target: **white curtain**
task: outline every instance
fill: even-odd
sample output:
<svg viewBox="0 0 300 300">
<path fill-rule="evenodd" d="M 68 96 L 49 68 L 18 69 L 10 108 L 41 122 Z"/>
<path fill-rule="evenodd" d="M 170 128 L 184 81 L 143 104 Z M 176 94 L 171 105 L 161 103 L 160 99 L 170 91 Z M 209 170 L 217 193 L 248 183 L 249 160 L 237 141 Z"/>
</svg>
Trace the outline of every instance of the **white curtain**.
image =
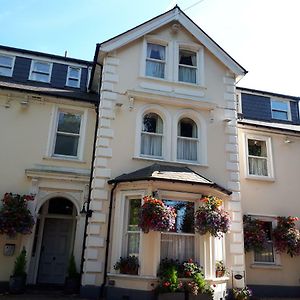
<svg viewBox="0 0 300 300">
<path fill-rule="evenodd" d="M 196 83 L 196 71 L 198 71 L 194 68 L 187 67 L 181 66 L 179 66 L 179 76 L 178 80 L 182 82 L 192 83 Z"/>
<path fill-rule="evenodd" d="M 126 255 L 128 256 L 133 255 L 138 256 L 139 254 L 139 249 L 140 233 L 138 232 L 129 232 L 128 235 L 128 247 Z"/>
<path fill-rule="evenodd" d="M 165 66 L 165 62 L 164 64 L 165 58 L 165 47 L 160 45 L 150 44 L 150 42 L 147 46 L 147 50 L 146 71 L 146 75 L 149 76 L 155 77 L 164 78 Z M 155 61 L 153 60 L 159 60 L 163 62 Z"/>
<path fill-rule="evenodd" d="M 259 262 L 266 263 L 264 262 L 272 263 L 276 260 L 274 260 L 274 255 L 273 244 L 271 241 L 267 243 L 266 248 L 266 249 L 261 252 L 254 252 L 254 260 L 255 262 Z"/>
<path fill-rule="evenodd" d="M 249 165 L 249 174 L 263 176 L 268 176 L 267 160 L 266 158 L 248 157 Z"/>
<path fill-rule="evenodd" d="M 153 156 L 162 156 L 162 136 L 160 135 L 155 135 L 157 134 L 143 132 L 141 136 L 141 154 Z"/>
<path fill-rule="evenodd" d="M 194 236 L 192 235 L 175 234 L 167 233 L 162 233 L 161 236 L 161 259 L 167 258 L 171 259 L 177 259 L 180 261 L 184 261 L 189 259 L 190 258 L 194 259 L 195 255 L 194 250 Z"/>
<path fill-rule="evenodd" d="M 194 139 L 195 138 L 178 137 L 177 142 L 177 159 L 180 160 L 197 161 L 197 148 L 198 140 Z"/>
</svg>

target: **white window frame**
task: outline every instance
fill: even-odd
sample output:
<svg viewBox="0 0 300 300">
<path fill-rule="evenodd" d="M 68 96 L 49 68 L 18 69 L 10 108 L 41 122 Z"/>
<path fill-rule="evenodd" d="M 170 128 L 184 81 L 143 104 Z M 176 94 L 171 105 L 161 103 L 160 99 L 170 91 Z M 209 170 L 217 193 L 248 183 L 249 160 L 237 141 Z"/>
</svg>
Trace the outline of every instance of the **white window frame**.
<svg viewBox="0 0 300 300">
<path fill-rule="evenodd" d="M 67 76 L 66 81 L 66 86 L 74 88 L 80 88 L 81 76 L 82 69 L 81 67 L 73 66 L 68 66 Z M 74 77 L 70 75 L 71 71 L 71 69 L 77 69 L 79 70 L 78 77 L 79 78 Z M 69 79 L 76 80 L 77 80 L 77 86 L 73 86 L 68 84 L 69 80 Z"/>
<path fill-rule="evenodd" d="M 140 65 L 140 76 L 143 77 L 151 79 L 164 81 L 169 80 L 170 80 L 170 72 L 169 67 L 170 69 L 169 57 L 171 57 L 169 52 L 170 52 L 169 42 L 168 41 L 149 35 L 151 36 L 146 36 L 143 41 L 142 50 L 141 60 Z M 165 47 L 165 59 L 164 64 L 165 62 L 164 78 L 150 76 L 146 75 L 146 69 L 147 51 L 147 47 L 148 43 L 160 45 Z"/>
<path fill-rule="evenodd" d="M 194 165 L 198 165 L 207 166 L 207 134 L 206 123 L 204 118 L 200 112 L 188 109 L 178 111 L 175 115 L 173 119 L 172 134 L 173 140 L 172 147 L 172 160 L 181 163 Z M 188 118 L 195 122 L 197 129 L 197 141 L 198 139 L 197 148 L 197 161 L 179 160 L 177 158 L 177 154 L 178 132 L 178 125 L 179 121 L 184 118 Z"/>
<path fill-rule="evenodd" d="M 64 106 L 54 106 L 52 112 L 53 117 L 50 124 L 49 131 L 47 147 L 47 152 L 46 150 L 45 158 L 59 159 L 66 160 L 79 161 L 83 161 L 84 147 L 86 136 L 87 121 L 88 109 L 84 109 L 78 110 L 68 106 Z M 54 154 L 56 139 L 57 129 L 59 117 L 60 112 L 75 114 L 81 114 L 81 120 L 79 138 L 78 145 L 77 156 L 73 156 L 65 155 Z"/>
<path fill-rule="evenodd" d="M 245 170 L 246 172 L 245 177 L 249 179 L 265 180 L 269 180 L 273 181 L 274 179 L 274 173 L 273 160 L 271 142 L 271 137 L 256 135 L 249 134 L 245 134 L 245 158 L 246 156 L 245 163 Z M 249 163 L 248 144 L 248 140 L 255 140 L 262 141 L 266 143 L 267 157 L 267 162 L 268 174 L 267 176 L 250 174 L 249 169 Z"/>
<path fill-rule="evenodd" d="M 281 263 L 280 258 L 280 254 L 276 252 L 274 245 L 274 241 L 273 244 L 273 248 L 274 258 L 274 262 L 263 262 L 255 261 L 255 253 L 256 252 L 252 251 L 252 265 L 255 266 L 271 266 L 269 267 L 275 266 L 279 266 Z M 271 216 L 267 216 L 253 215 L 250 214 L 250 216 L 254 219 L 256 219 L 264 222 L 268 222 L 272 223 L 272 229 L 276 228 L 277 224 L 277 220 L 276 217 Z"/>
<path fill-rule="evenodd" d="M 50 83 L 51 79 L 53 64 L 53 63 L 48 61 L 32 59 L 31 64 L 29 76 L 29 80 L 35 81 L 38 82 L 46 83 Z M 49 71 L 48 73 L 44 72 L 41 73 L 47 75 L 48 75 L 48 81 L 43 81 L 34 79 L 33 77 L 33 73 L 40 73 L 35 71 L 34 70 L 34 65 L 36 62 L 39 63 L 48 64 L 49 66 Z"/>
<path fill-rule="evenodd" d="M 270 99 L 271 109 L 271 115 L 272 119 L 276 120 L 285 121 L 291 121 L 291 116 L 290 101 L 286 100 L 272 98 Z M 273 109 L 273 102 L 279 102 L 287 104 L 287 110 L 279 110 Z M 287 119 L 285 119 L 277 118 L 273 116 L 273 110 L 287 113 Z"/>
<path fill-rule="evenodd" d="M 174 82 L 176 82 L 180 84 L 193 85 L 193 86 L 197 85 L 203 87 L 204 87 L 205 83 L 204 73 L 204 48 L 198 44 L 182 42 L 178 41 L 175 46 L 174 57 L 174 62 L 175 60 L 174 67 L 174 79 L 173 77 Z M 197 69 L 196 76 L 196 83 L 191 83 L 187 82 L 179 81 L 179 51 L 181 50 L 185 50 L 193 52 L 197 53 L 196 54 Z"/>
<path fill-rule="evenodd" d="M 145 158 L 145 159 L 162 161 L 166 160 L 170 161 L 171 141 L 171 118 L 167 110 L 159 105 L 147 105 L 141 107 L 137 113 L 136 124 L 136 131 L 135 144 L 134 157 L 137 158 Z M 141 139 L 143 120 L 144 116 L 149 113 L 154 113 L 160 116 L 163 122 L 163 126 L 162 149 L 162 156 L 160 157 L 145 155 L 141 154 Z"/>
<path fill-rule="evenodd" d="M 16 57 L 14 56 L 1 53 L 0 52 L 0 56 L 5 57 L 11 58 L 12 60 L 11 66 L 10 67 L 10 71 L 8 75 L 2 74 L 0 74 L 0 76 L 11 77 L 12 77 L 13 72 L 15 63 L 15 59 Z M 0 67 L 8 69 L 8 67 L 3 65 L 0 65 Z"/>
<path fill-rule="evenodd" d="M 146 190 L 129 190 L 125 191 L 116 191 L 116 199 L 115 203 L 116 203 L 114 211 L 114 220 L 118 220 L 118 224 L 126 224 L 128 215 L 128 205 L 127 201 L 131 199 L 141 199 L 141 204 L 143 204 L 143 197 L 148 194 Z M 111 252 L 111 264 L 110 271 L 113 273 L 118 273 L 112 268 L 118 259 L 122 256 L 124 257 L 124 254 L 126 250 L 125 247 L 126 247 L 125 242 L 126 239 L 124 234 L 127 228 L 123 226 L 113 226 L 113 236 Z M 143 258 L 142 254 L 143 252 L 143 240 L 144 238 L 142 233 L 140 230 L 140 236 L 139 259 L 140 265 L 139 274 L 143 273 L 143 262 L 142 264 Z"/>
</svg>

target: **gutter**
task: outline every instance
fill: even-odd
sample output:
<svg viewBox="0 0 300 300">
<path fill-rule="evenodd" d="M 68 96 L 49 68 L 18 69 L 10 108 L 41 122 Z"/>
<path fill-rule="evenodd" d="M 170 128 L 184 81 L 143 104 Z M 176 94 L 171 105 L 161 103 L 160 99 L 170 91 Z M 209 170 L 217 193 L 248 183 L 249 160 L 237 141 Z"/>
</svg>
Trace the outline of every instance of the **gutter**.
<svg viewBox="0 0 300 300">
<path fill-rule="evenodd" d="M 99 121 L 99 113 L 100 97 L 101 77 L 101 73 L 100 71 L 99 86 L 98 94 L 99 96 L 99 100 L 95 105 L 96 119 L 94 135 L 93 151 L 92 156 L 91 166 L 90 173 L 89 188 L 87 204 L 87 209 L 86 207 L 87 213 L 90 209 L 91 196 L 92 184 L 93 174 L 96 150 L 97 134 L 98 127 Z M 85 217 L 84 235 L 83 239 L 82 250 L 81 260 L 80 271 L 80 281 L 81 283 L 83 273 L 84 257 L 86 247 L 87 231 L 89 215 L 88 212 Z"/>
<path fill-rule="evenodd" d="M 103 298 L 104 294 L 104 290 L 106 283 L 107 278 L 108 260 L 109 251 L 110 237 L 111 226 L 112 216 L 113 201 L 114 191 L 116 188 L 118 184 L 118 182 L 116 182 L 111 191 L 110 196 L 109 212 L 108 219 L 108 223 L 106 241 L 105 260 L 104 271 L 104 275 L 103 282 L 101 286 L 101 295 Z"/>
</svg>

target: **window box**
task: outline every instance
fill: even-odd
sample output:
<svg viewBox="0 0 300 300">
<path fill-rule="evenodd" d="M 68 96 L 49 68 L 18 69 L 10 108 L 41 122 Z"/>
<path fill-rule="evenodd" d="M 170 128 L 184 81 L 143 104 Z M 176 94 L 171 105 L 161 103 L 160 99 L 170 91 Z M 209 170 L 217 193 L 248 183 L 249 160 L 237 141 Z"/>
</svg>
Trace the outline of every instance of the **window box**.
<svg viewBox="0 0 300 300">
<path fill-rule="evenodd" d="M 188 300 L 211 300 L 213 299 L 210 295 L 206 294 L 202 294 L 194 295 L 189 293 L 187 299 Z"/>
</svg>

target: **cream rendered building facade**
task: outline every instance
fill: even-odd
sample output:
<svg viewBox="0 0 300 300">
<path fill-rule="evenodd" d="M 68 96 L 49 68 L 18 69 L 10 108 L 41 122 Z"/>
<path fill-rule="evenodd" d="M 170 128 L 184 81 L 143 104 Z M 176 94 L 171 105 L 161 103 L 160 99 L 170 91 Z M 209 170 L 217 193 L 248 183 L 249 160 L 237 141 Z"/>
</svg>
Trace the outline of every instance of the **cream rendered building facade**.
<svg viewBox="0 0 300 300">
<path fill-rule="evenodd" d="M 239 88 L 237 92 L 240 104 L 240 111 L 243 115 L 238 124 L 238 133 L 240 164 L 240 178 L 243 214 L 249 215 L 269 224 L 271 228 L 275 228 L 277 224 L 277 217 L 284 216 L 300 217 L 300 211 L 298 191 L 299 190 L 298 177 L 300 146 L 299 97 L 277 94 L 270 92 Z M 299 269 L 300 261 L 300 256 L 291 257 L 285 253 L 276 253 L 272 239 L 272 229 L 268 248 L 260 254 L 251 252 L 245 254 L 246 276 L 247 285 L 252 287 L 256 296 L 273 297 L 297 297 L 300 293 L 299 281 L 300 277 Z M 262 151 L 254 156 L 250 151 L 251 144 L 255 143 Z M 257 161 L 261 159 L 265 160 L 264 167 L 251 165 L 250 159 Z M 299 221 L 295 225 L 299 230 Z"/>
<path fill-rule="evenodd" d="M 89 62 L 72 59 L 31 51 L 0 46 L 0 101 L 1 145 L 0 149 L 1 163 L 0 178 L 1 176 L 0 189 L 1 199 L 6 192 L 34 195 L 34 200 L 28 203 L 36 223 L 31 234 L 11 236 L 0 235 L 0 289 L 6 287 L 13 269 L 15 258 L 25 246 L 27 253 L 27 284 L 45 283 L 50 284 L 64 284 L 67 266 L 71 253 L 74 253 L 78 271 L 80 270 L 85 224 L 85 216 L 80 214 L 83 204 L 88 198 L 89 192 L 90 172 L 93 150 L 96 117 L 95 104 L 95 97 L 90 97 L 86 92 L 87 75 L 91 66 Z M 14 248 L 12 252 L 4 250 L 12 246 Z M 68 75 L 72 70 L 73 81 L 67 81 L 72 77 Z M 76 130 L 70 130 L 70 121 Z"/>
<path fill-rule="evenodd" d="M 236 114 L 235 82 L 247 72 L 209 37 L 177 7 L 127 32 L 98 45 L 96 49 L 92 88 L 96 91 L 101 77 L 101 97 L 90 207 L 93 211 L 87 230 L 87 238 L 82 283 L 82 295 L 95 295 L 108 284 L 108 297 L 121 300 L 124 295 L 146 299 L 153 297 L 153 290 L 157 283 L 157 267 L 162 256 L 164 235 L 158 232 L 136 233 L 139 243 L 135 250 L 140 260 L 139 276 L 128 276 L 120 274 L 112 268 L 120 256 L 128 255 L 128 221 L 132 200 L 141 202 L 142 196 L 153 194 L 170 201 L 189 201 L 196 208 L 202 194 L 212 194 L 221 197 L 232 218 L 231 232 L 222 240 L 214 239 L 208 236 L 190 235 L 194 245 L 192 252 L 195 260 L 199 261 L 204 267 L 206 277 L 212 284 L 216 284 L 215 293 L 216 299 L 223 298 L 227 286 L 244 286 L 244 257 L 239 172 L 238 144 Z M 231 278 L 215 279 L 215 259 L 224 259 L 233 274 L 242 274 L 243 280 L 231 280 Z M 184 138 L 193 145 L 190 156 L 182 156 L 179 146 Z M 190 134 L 180 134 L 177 128 L 185 128 Z M 202 182 L 192 180 L 190 176 L 201 177 Z M 151 139 L 152 147 L 146 144 Z"/>
</svg>

